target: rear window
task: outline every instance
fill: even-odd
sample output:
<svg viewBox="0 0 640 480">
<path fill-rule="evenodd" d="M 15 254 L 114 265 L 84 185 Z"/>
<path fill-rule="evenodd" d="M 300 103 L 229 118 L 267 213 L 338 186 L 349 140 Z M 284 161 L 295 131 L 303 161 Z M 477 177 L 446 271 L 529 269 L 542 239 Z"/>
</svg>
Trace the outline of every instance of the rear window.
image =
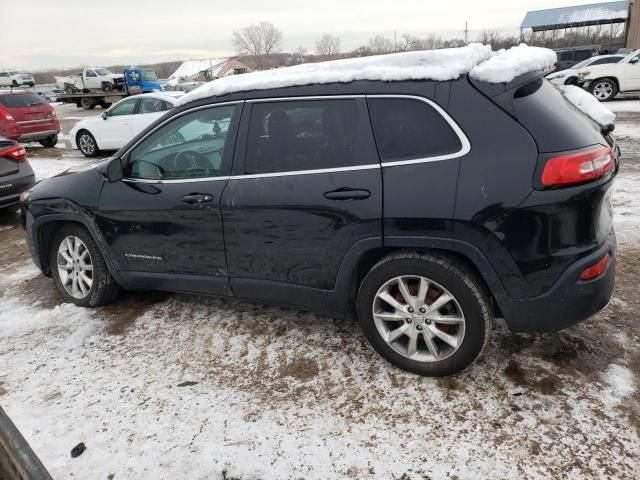
<svg viewBox="0 0 640 480">
<path fill-rule="evenodd" d="M 371 116 L 376 140 L 382 161 L 395 161 L 432 157 L 459 152 L 462 147 L 460 139 L 446 120 L 431 105 L 419 100 L 392 98 L 375 98 L 368 101 Z"/>
<path fill-rule="evenodd" d="M 0 102 L 4 107 L 11 108 L 23 108 L 46 103 L 46 101 L 36 94 L 30 93 L 14 93 L 16 94 L 0 95 Z"/>
</svg>

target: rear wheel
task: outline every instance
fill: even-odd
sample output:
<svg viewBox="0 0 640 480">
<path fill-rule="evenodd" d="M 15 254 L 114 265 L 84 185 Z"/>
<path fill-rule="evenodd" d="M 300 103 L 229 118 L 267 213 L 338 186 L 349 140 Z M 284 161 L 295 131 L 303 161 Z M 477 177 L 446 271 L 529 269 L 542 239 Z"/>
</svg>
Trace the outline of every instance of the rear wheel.
<svg viewBox="0 0 640 480">
<path fill-rule="evenodd" d="M 95 108 L 95 104 L 94 100 L 88 97 L 82 97 L 80 101 L 80 105 L 83 109 L 88 110 Z"/>
<path fill-rule="evenodd" d="M 618 88 L 616 83 L 614 80 L 607 78 L 598 79 L 592 83 L 591 88 L 591 93 L 600 101 L 607 101 L 611 99 L 616 96 L 618 92 Z"/>
<path fill-rule="evenodd" d="M 388 256 L 373 267 L 361 284 L 358 295 L 358 317 L 366 336 L 377 352 L 390 362 L 408 371 L 427 376 L 444 376 L 454 374 L 469 366 L 481 353 L 489 338 L 492 321 L 492 311 L 488 294 L 481 281 L 463 265 L 452 258 L 414 253 L 401 253 Z"/>
<path fill-rule="evenodd" d="M 81 225 L 65 225 L 55 235 L 50 254 L 50 263 L 53 277 L 56 287 L 67 302 L 86 307 L 94 307 L 111 303 L 116 297 L 119 291 L 119 287 L 108 271 L 103 257 L 91 235 Z"/>
<path fill-rule="evenodd" d="M 17 87 L 19 86 L 18 82 L 14 79 L 13 81 L 12 79 L 12 85 L 13 87 Z"/>
<path fill-rule="evenodd" d="M 43 147 L 48 148 L 55 147 L 58 141 L 58 137 L 57 135 L 53 135 L 44 139 L 40 140 L 39 142 Z"/>
<path fill-rule="evenodd" d="M 94 157 L 100 153 L 95 139 L 91 133 L 86 130 L 81 130 L 78 134 L 76 139 L 77 145 L 80 151 L 87 157 Z"/>
</svg>

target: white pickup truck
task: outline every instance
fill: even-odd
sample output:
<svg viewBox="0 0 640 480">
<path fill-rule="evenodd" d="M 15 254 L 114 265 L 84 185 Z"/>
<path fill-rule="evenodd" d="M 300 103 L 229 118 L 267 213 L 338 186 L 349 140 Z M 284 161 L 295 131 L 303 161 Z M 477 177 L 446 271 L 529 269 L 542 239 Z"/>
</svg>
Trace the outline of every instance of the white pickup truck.
<svg viewBox="0 0 640 480">
<path fill-rule="evenodd" d="M 640 49 L 638 49 L 628 55 L 618 63 L 597 65 L 592 65 L 583 69 L 579 72 L 577 84 L 590 92 L 600 101 L 606 101 L 612 99 L 619 93 L 625 93 L 640 92 Z"/>
<path fill-rule="evenodd" d="M 56 76 L 55 78 L 57 87 L 64 90 L 68 94 L 83 92 L 98 91 L 109 92 L 113 90 L 122 90 L 124 85 L 124 74 L 115 74 L 105 68 L 87 67 L 81 73 L 70 76 Z"/>
</svg>

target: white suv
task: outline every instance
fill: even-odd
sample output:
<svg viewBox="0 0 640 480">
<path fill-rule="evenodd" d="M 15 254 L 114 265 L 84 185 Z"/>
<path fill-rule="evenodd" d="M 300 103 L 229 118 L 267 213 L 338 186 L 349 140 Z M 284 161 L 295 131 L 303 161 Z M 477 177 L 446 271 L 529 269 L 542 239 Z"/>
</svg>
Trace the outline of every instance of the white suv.
<svg viewBox="0 0 640 480">
<path fill-rule="evenodd" d="M 628 93 L 640 91 L 640 49 L 638 49 L 628 55 L 618 63 L 614 64 L 594 65 L 584 69 L 579 72 L 578 85 L 588 90 L 600 101 L 606 101 L 611 99 L 619 93 Z"/>
<path fill-rule="evenodd" d="M 16 87 L 22 85 L 35 86 L 35 82 L 32 76 L 28 74 L 16 71 L 0 71 L 0 86 L 11 86 Z"/>
</svg>

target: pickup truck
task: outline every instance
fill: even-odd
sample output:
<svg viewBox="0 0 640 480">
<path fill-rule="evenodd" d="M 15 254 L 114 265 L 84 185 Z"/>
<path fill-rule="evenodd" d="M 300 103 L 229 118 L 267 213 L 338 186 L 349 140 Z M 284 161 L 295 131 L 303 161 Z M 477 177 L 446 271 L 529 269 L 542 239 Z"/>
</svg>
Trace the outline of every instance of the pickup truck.
<svg viewBox="0 0 640 480">
<path fill-rule="evenodd" d="M 631 93 L 640 92 L 640 48 L 629 54 L 618 63 L 597 65 L 592 65 L 581 70 L 578 75 L 577 84 L 583 88 L 589 91 L 600 101 L 606 101 L 612 99 L 619 93 Z"/>
<path fill-rule="evenodd" d="M 81 74 L 68 77 L 56 77 L 56 85 L 64 87 L 65 93 L 57 97 L 57 101 L 68 103 L 76 103 L 79 108 L 92 109 L 97 105 L 107 108 L 113 103 L 127 96 L 142 93 L 146 93 L 162 90 L 156 72 L 152 69 L 145 69 L 131 66 L 125 69 L 123 74 L 114 74 L 105 68 L 85 68 Z"/>
</svg>

